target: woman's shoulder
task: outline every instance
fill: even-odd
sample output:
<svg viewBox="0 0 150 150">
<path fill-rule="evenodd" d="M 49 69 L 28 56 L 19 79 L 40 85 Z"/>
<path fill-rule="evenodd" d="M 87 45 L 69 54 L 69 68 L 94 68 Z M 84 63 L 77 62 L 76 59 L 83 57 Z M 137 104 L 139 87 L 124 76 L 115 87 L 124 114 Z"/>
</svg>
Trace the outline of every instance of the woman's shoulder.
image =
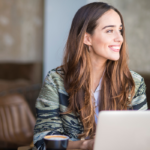
<svg viewBox="0 0 150 150">
<path fill-rule="evenodd" d="M 63 78 L 64 74 L 62 69 L 60 68 L 56 69 L 58 68 L 55 68 L 51 70 L 47 73 L 46 79 L 45 77 L 45 82 L 47 79 L 48 82 L 57 84 L 59 82 L 63 82 Z"/>
<path fill-rule="evenodd" d="M 135 83 L 135 92 L 137 92 L 140 87 L 141 91 L 142 89 L 145 90 L 145 85 L 144 78 L 139 74 L 138 73 L 131 70 L 130 71 L 130 72 Z"/>
<path fill-rule="evenodd" d="M 47 73 L 47 77 L 52 77 L 53 79 L 57 78 L 57 79 L 61 78 L 60 79 L 64 76 L 64 73 L 62 69 L 60 68 L 55 68 L 51 70 Z"/>
<path fill-rule="evenodd" d="M 146 86 L 144 80 L 144 78 L 139 74 L 135 72 L 130 70 L 132 76 L 135 83 L 135 94 L 132 100 L 132 103 L 131 104 L 134 110 L 146 110 L 148 109 L 146 97 L 146 92 L 145 94 L 146 90 Z"/>
<path fill-rule="evenodd" d="M 48 84 L 49 85 L 53 86 L 55 88 L 59 91 L 61 91 L 61 93 L 65 93 L 67 95 L 64 85 L 64 81 L 63 76 L 64 78 L 64 73 L 63 69 L 59 68 L 55 68 L 53 69 L 48 72 L 44 82 Z"/>
<path fill-rule="evenodd" d="M 142 82 L 141 81 L 143 78 L 141 75 L 134 71 L 130 70 L 130 72 L 134 80 L 138 82 Z"/>
</svg>

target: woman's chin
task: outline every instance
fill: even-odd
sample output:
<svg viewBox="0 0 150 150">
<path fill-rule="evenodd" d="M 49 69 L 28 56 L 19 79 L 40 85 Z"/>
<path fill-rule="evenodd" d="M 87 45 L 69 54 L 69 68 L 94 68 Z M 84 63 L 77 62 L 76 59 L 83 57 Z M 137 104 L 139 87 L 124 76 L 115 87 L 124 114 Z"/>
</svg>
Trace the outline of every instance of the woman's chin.
<svg viewBox="0 0 150 150">
<path fill-rule="evenodd" d="M 109 60 L 115 61 L 118 61 L 120 57 L 120 54 L 118 57 L 114 57 Z"/>
</svg>

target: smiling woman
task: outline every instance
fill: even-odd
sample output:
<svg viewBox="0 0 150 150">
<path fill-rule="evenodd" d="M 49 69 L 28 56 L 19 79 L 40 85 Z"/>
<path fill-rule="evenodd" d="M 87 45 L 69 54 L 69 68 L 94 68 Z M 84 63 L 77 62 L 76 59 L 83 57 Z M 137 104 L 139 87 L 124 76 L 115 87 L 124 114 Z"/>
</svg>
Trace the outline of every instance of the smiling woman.
<svg viewBox="0 0 150 150">
<path fill-rule="evenodd" d="M 103 14 L 97 21 L 97 26 L 92 34 L 88 33 L 85 33 L 84 42 L 84 44 L 88 45 L 90 49 L 91 60 L 95 61 L 95 59 L 98 63 L 96 64 L 105 64 L 105 63 L 108 59 L 110 60 L 114 60 L 114 61 L 119 59 L 120 55 L 119 51 L 120 51 L 122 43 L 123 43 L 122 28 L 122 23 L 119 15 L 115 11 L 111 9 Z"/>
<path fill-rule="evenodd" d="M 68 148 L 92 149 L 93 147 L 98 113 L 103 110 L 147 110 L 147 104 L 145 92 L 146 87 L 143 78 L 138 74 L 133 71 L 130 71 L 127 64 L 127 58 L 125 34 L 125 29 L 122 16 L 116 8 L 105 3 L 99 2 L 91 3 L 80 8 L 74 16 L 68 38 L 65 49 L 63 64 L 59 67 L 50 71 L 47 76 L 36 103 L 37 119 L 34 131 L 34 144 L 39 149 L 44 149 L 43 137 L 46 135 L 67 135 L 70 139 Z M 79 140 L 87 137 L 90 140 Z"/>
</svg>

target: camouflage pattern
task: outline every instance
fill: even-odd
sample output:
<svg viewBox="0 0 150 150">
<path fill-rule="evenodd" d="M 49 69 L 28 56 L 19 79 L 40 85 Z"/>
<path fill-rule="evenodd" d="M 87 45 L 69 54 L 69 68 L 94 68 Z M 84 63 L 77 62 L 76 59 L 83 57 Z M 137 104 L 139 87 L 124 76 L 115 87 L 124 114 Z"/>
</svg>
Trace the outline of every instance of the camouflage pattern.
<svg viewBox="0 0 150 150">
<path fill-rule="evenodd" d="M 65 135 L 69 136 L 71 141 L 81 140 L 77 138 L 77 135 L 82 133 L 83 131 L 83 127 L 79 117 L 72 113 L 66 115 L 62 114 L 60 114 L 60 112 L 64 112 L 67 110 L 68 102 L 68 95 L 64 87 L 63 78 L 59 75 L 57 74 L 55 69 L 54 69 L 48 73 L 46 77 L 43 85 L 38 98 L 37 97 L 36 107 L 37 117 L 36 124 L 34 130 L 34 145 L 36 146 L 38 150 L 42 150 L 45 149 L 43 141 L 43 137 L 46 135 L 58 134 Z M 148 110 L 146 97 L 145 93 L 146 87 L 144 81 L 144 80 L 140 75 L 133 71 L 131 71 L 132 76 L 134 80 L 136 86 L 135 89 L 135 94 L 132 100 L 132 102 L 129 109 L 138 110 Z M 63 75 L 63 73 L 60 69 L 58 72 Z"/>
</svg>

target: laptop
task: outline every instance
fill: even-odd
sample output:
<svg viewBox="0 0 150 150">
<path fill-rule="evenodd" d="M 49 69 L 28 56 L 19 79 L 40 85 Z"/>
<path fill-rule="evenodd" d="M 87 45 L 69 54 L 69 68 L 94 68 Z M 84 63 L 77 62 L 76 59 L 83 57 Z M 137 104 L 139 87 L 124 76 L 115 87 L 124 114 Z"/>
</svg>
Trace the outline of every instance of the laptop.
<svg viewBox="0 0 150 150">
<path fill-rule="evenodd" d="M 95 139 L 94 150 L 150 150 L 150 111 L 101 111 L 98 116 L 98 121 L 97 126 Z"/>
</svg>

